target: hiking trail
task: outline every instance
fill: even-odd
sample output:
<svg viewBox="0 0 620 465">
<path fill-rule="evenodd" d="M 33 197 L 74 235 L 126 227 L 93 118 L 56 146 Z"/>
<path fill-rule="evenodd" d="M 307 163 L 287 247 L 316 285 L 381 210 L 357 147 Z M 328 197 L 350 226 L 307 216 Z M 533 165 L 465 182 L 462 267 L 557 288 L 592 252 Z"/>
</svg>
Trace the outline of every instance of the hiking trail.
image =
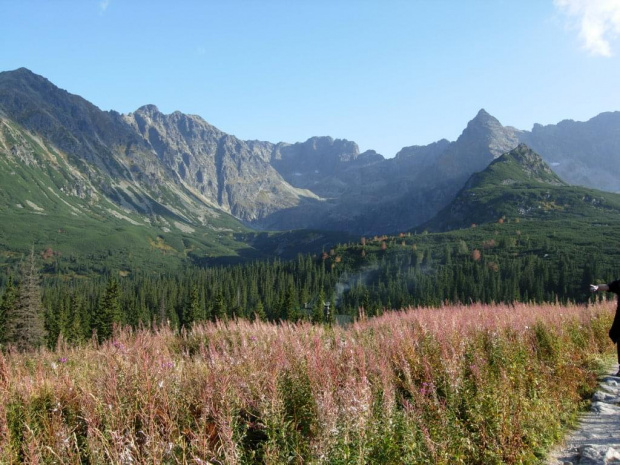
<svg viewBox="0 0 620 465">
<path fill-rule="evenodd" d="M 592 399 L 591 409 L 580 417 L 578 428 L 567 436 L 563 442 L 550 452 L 546 465 L 603 465 L 620 464 L 620 377 L 608 373 L 600 379 L 599 386 Z"/>
</svg>

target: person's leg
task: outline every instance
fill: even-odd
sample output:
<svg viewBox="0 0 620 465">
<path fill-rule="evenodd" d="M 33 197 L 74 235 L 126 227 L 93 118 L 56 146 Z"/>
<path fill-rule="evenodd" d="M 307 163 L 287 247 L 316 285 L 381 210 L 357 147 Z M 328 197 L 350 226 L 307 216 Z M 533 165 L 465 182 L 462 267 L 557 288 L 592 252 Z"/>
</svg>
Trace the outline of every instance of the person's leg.
<svg viewBox="0 0 620 465">
<path fill-rule="evenodd" d="M 617 351 L 618 359 L 619 369 L 616 375 L 616 376 L 620 376 L 620 341 L 616 344 L 617 346 Z"/>
</svg>

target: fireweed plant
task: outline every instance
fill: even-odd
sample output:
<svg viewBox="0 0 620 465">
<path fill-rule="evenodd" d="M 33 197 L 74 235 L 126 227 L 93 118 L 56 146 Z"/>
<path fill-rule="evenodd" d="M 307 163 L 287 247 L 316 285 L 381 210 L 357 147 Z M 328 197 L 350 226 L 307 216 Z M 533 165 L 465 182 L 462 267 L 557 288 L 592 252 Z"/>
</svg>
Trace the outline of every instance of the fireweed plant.
<svg viewBox="0 0 620 465">
<path fill-rule="evenodd" d="M 126 464 L 131 463 L 196 464 L 293 463 L 341 464 L 362 463 L 439 463 L 452 464 L 537 463 L 573 422 L 595 387 L 597 374 L 612 347 L 606 335 L 611 319 L 611 307 L 608 303 L 589 306 L 532 305 L 448 306 L 437 309 L 422 308 L 391 312 L 344 328 L 292 323 L 273 324 L 240 320 L 204 324 L 180 334 L 165 326 L 151 330 L 117 329 L 112 339 L 100 345 L 95 338 L 87 345 L 70 347 L 60 341 L 55 351 L 0 354 L 0 463 Z"/>
</svg>

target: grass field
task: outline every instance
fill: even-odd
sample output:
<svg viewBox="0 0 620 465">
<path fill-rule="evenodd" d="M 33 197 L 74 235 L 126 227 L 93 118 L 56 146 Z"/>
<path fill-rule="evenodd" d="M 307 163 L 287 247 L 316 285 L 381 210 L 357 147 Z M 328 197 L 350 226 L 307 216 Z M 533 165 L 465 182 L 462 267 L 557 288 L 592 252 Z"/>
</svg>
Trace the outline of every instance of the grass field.
<svg viewBox="0 0 620 465">
<path fill-rule="evenodd" d="M 548 305 L 483 306 L 479 305 L 407 310 L 356 323 L 348 328 L 230 321 L 196 327 L 192 332 L 179 335 L 166 328 L 134 331 L 119 330 L 114 339 L 100 346 L 66 347 L 60 342 L 56 351 L 0 355 L 0 463 L 288 463 L 480 463 L 537 463 L 585 405 L 596 383 L 596 375 L 612 347 L 606 335 L 612 317 L 610 302 L 587 307 Z"/>
</svg>

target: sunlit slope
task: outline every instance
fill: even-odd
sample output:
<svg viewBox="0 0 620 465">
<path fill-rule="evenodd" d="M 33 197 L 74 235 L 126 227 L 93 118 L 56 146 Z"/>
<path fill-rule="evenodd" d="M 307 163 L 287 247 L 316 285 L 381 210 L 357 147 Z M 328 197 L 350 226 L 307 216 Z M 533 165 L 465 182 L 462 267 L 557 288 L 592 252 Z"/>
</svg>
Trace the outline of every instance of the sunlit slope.
<svg viewBox="0 0 620 465">
<path fill-rule="evenodd" d="M 474 174 L 452 202 L 433 219 L 417 230 L 443 231 L 468 227 L 474 224 L 492 223 L 504 220 L 531 220 L 583 222 L 589 225 L 620 221 L 620 195 L 568 185 L 555 174 L 540 156 L 523 144 L 513 150 L 503 155 L 489 165 L 484 171 Z"/>
<path fill-rule="evenodd" d="M 150 192 L 139 189 L 138 185 L 115 180 L 98 172 L 85 174 L 68 161 L 67 155 L 14 123 L 0 118 L 0 245 L 1 261 L 16 259 L 33 245 L 38 250 L 50 249 L 46 254 L 48 265 L 58 262 L 75 270 L 102 271 L 107 268 L 120 269 L 170 269 L 182 264 L 235 261 L 268 257 L 272 254 L 293 254 L 297 247 L 308 250 L 321 249 L 325 240 L 330 245 L 339 238 L 325 236 L 322 232 L 283 236 L 282 245 L 273 234 L 254 234 L 233 217 L 218 210 L 201 206 L 202 216 L 189 218 L 186 209 L 177 208 L 166 200 L 165 187 L 160 186 L 160 197 L 154 198 Z M 186 192 L 185 201 L 190 204 L 194 201 L 192 192 Z M 90 179 L 97 176 L 97 185 Z"/>
</svg>

